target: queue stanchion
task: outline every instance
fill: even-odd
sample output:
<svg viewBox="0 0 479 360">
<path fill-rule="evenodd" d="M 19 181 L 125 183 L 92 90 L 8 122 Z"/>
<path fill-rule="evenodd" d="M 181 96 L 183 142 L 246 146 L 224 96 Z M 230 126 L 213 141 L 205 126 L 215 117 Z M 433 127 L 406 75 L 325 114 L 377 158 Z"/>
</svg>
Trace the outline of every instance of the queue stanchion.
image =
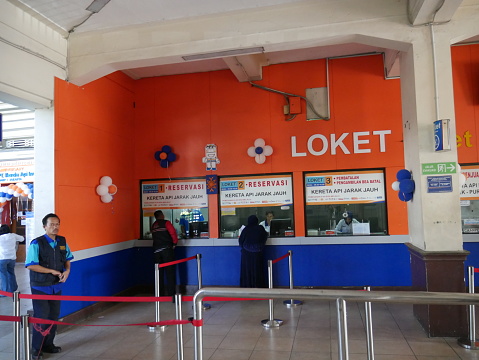
<svg viewBox="0 0 479 360">
<path fill-rule="evenodd" d="M 279 327 L 283 324 L 283 320 L 278 319 L 274 319 L 274 301 L 273 299 L 269 299 L 269 319 L 265 319 L 261 321 L 262 325 L 267 328 Z M 272 268 L 273 262 L 272 260 L 268 260 L 268 280 L 269 288 L 272 289 L 273 287 L 273 277 Z"/>
<path fill-rule="evenodd" d="M 289 279 L 290 287 L 291 291 L 294 287 L 293 280 L 293 274 L 292 255 L 292 251 L 290 250 L 288 251 L 289 257 L 288 255 L 289 273 Z M 300 300 L 288 299 L 283 302 L 284 305 L 289 308 L 298 306 L 303 304 L 304 303 Z"/>
<path fill-rule="evenodd" d="M 160 275 L 159 264 L 155 263 L 154 267 L 155 271 L 155 297 L 160 297 Z M 160 322 L 160 303 L 159 301 L 155 301 L 155 322 Z M 149 326 L 149 330 L 162 329 L 166 328 L 165 327 L 165 326 Z"/>
<path fill-rule="evenodd" d="M 21 324 L 23 327 L 23 336 L 24 354 L 24 358 L 25 360 L 29 360 L 31 359 L 31 355 L 30 348 L 31 350 L 30 338 L 29 317 L 29 315 L 22 315 L 21 318 Z"/>
<path fill-rule="evenodd" d="M 201 263 L 201 259 L 202 255 L 201 254 L 197 254 L 196 257 L 197 261 L 197 265 L 198 283 L 198 289 L 199 291 L 202 287 L 202 278 Z M 211 307 L 211 305 L 206 303 L 203 303 L 203 310 L 209 310 Z"/>
<path fill-rule="evenodd" d="M 14 342 L 15 356 L 15 360 L 20 360 L 21 336 L 21 326 L 20 322 L 14 322 Z M 19 317 L 20 315 L 20 296 L 19 298 L 20 292 L 16 290 L 13 294 L 13 315 Z"/>
<path fill-rule="evenodd" d="M 337 298 L 336 302 L 337 312 L 337 317 L 338 339 L 338 356 L 339 360 L 349 360 L 348 338 L 347 323 L 347 318 L 346 301 L 341 298 Z"/>
<path fill-rule="evenodd" d="M 467 349 L 474 350 L 479 350 L 479 343 L 476 339 L 475 320 L 475 305 L 469 305 L 469 338 L 462 338 L 458 339 L 458 344 L 463 347 Z M 469 266 L 468 269 L 469 288 L 469 293 L 473 294 L 475 293 L 474 276 L 475 272 L 479 272 L 479 271 L 472 266 Z"/>
<path fill-rule="evenodd" d="M 371 302 L 365 302 L 365 308 L 366 324 L 367 346 L 367 350 L 368 360 L 374 360 L 374 347 L 373 338 L 372 319 Z M 368 286 L 364 287 L 365 292 L 366 291 L 370 291 L 370 288 L 371 287 Z"/>
<path fill-rule="evenodd" d="M 184 356 L 183 330 L 183 325 L 178 323 L 177 328 L 177 359 L 179 360 L 183 360 Z M 176 310 L 176 319 L 178 320 L 182 320 L 182 298 L 181 294 L 176 294 L 175 296 Z"/>
</svg>

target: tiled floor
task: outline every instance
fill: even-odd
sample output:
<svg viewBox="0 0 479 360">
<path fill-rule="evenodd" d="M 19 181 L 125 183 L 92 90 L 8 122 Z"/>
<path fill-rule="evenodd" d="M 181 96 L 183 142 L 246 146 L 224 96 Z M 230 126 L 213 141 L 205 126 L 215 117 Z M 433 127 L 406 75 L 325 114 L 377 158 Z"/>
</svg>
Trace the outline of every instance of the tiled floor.
<svg viewBox="0 0 479 360">
<path fill-rule="evenodd" d="M 283 320 L 284 324 L 280 328 L 266 329 L 261 324 L 261 320 L 269 318 L 268 301 L 240 301 L 236 302 L 211 302 L 211 309 L 205 311 L 203 359 L 216 360 L 270 360 L 311 360 L 338 359 L 338 353 L 335 302 L 306 301 L 302 306 L 290 309 L 284 306 L 281 301 L 275 302 L 274 318 Z M 78 326 L 67 329 L 56 336 L 56 344 L 64 348 L 61 354 L 46 354 L 43 359 L 82 360 L 91 359 L 114 360 L 177 359 L 176 326 L 170 326 L 163 330 L 150 331 L 147 326 L 125 326 L 103 327 Z M 467 350 L 457 345 L 457 338 L 428 338 L 412 314 L 412 306 L 396 304 L 372 304 L 372 311 L 374 335 L 375 360 L 426 360 L 479 359 L 479 350 Z M 149 303 L 121 303 L 81 324 L 86 325 L 143 323 L 154 320 L 155 315 L 154 305 Z M 367 359 L 366 335 L 364 328 L 364 304 L 348 303 L 349 360 Z M 13 358 L 13 348 L 12 323 L 0 322 L 0 360 Z M 184 341 L 184 359 L 194 359 L 194 346 L 193 327 L 187 324 L 183 327 Z M 21 292 L 29 293 L 26 272 L 19 263 L 16 269 Z M 161 320 L 175 319 L 174 303 L 161 303 Z M 12 302 L 10 298 L 1 298 L 0 303 L 0 315 L 12 315 Z M 183 319 L 192 316 L 191 302 L 183 304 Z M 22 305 L 22 314 L 32 306 L 25 301 Z"/>
</svg>

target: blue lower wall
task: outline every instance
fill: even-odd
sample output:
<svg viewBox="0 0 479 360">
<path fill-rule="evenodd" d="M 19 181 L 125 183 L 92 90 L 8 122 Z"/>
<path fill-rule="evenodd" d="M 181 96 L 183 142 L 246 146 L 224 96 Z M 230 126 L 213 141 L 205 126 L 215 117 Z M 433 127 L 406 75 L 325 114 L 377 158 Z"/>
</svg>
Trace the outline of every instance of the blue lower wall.
<svg viewBox="0 0 479 360">
<path fill-rule="evenodd" d="M 345 245 L 329 245 L 267 246 L 265 252 L 265 270 L 266 260 L 279 258 L 291 250 L 293 251 L 294 286 L 411 286 L 411 279 L 408 248 L 403 244 L 379 244 Z M 73 262 L 71 275 L 66 284 L 63 294 L 85 296 L 111 296 L 138 285 L 152 285 L 154 281 L 154 266 L 151 247 L 140 247 L 120 251 L 87 259 Z M 202 253 L 202 274 L 203 286 L 239 286 L 240 252 L 239 247 L 223 246 L 176 247 L 176 259 L 182 259 Z M 198 285 L 196 260 L 177 264 L 177 283 L 184 285 Z M 273 265 L 274 286 L 289 286 L 288 260 L 285 259 Z M 91 302 L 79 302 L 63 301 L 62 306 L 62 316 L 70 314 L 92 304 Z"/>
</svg>

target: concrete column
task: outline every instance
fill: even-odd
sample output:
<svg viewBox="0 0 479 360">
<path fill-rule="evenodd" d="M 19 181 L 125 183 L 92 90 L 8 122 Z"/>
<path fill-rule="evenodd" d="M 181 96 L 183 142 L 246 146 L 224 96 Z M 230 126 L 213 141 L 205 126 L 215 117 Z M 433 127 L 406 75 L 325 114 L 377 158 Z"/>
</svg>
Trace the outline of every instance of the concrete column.
<svg viewBox="0 0 479 360">
<path fill-rule="evenodd" d="M 401 83 L 405 160 L 406 168 L 412 172 L 416 187 L 413 200 L 408 203 L 408 219 L 410 238 L 411 266 L 413 289 L 424 291 L 465 291 L 464 276 L 464 260 L 469 252 L 463 251 L 460 207 L 458 174 L 452 174 L 453 188 L 452 192 L 440 193 L 428 193 L 427 184 L 427 175 L 422 175 L 421 164 L 428 163 L 457 162 L 457 150 L 455 144 L 455 122 L 451 59 L 449 38 L 438 33 L 435 27 L 427 26 L 422 29 L 424 35 L 413 42 L 411 48 L 401 54 Z M 462 336 L 467 332 L 465 307 L 455 306 L 451 307 L 422 305 L 413 307 L 416 316 L 430 336 Z M 452 147 L 450 151 L 435 152 L 433 122 L 440 119 L 450 119 Z"/>
</svg>

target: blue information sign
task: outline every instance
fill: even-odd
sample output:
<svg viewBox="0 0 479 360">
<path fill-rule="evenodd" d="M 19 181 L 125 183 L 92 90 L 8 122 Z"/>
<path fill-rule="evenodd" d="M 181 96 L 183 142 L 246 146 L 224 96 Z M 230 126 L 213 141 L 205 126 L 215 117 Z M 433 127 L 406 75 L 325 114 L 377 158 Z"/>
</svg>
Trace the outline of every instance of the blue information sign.
<svg viewBox="0 0 479 360">
<path fill-rule="evenodd" d="M 433 193 L 452 192 L 452 176 L 450 175 L 447 175 L 443 176 L 429 176 L 427 177 L 428 193 Z"/>
</svg>

